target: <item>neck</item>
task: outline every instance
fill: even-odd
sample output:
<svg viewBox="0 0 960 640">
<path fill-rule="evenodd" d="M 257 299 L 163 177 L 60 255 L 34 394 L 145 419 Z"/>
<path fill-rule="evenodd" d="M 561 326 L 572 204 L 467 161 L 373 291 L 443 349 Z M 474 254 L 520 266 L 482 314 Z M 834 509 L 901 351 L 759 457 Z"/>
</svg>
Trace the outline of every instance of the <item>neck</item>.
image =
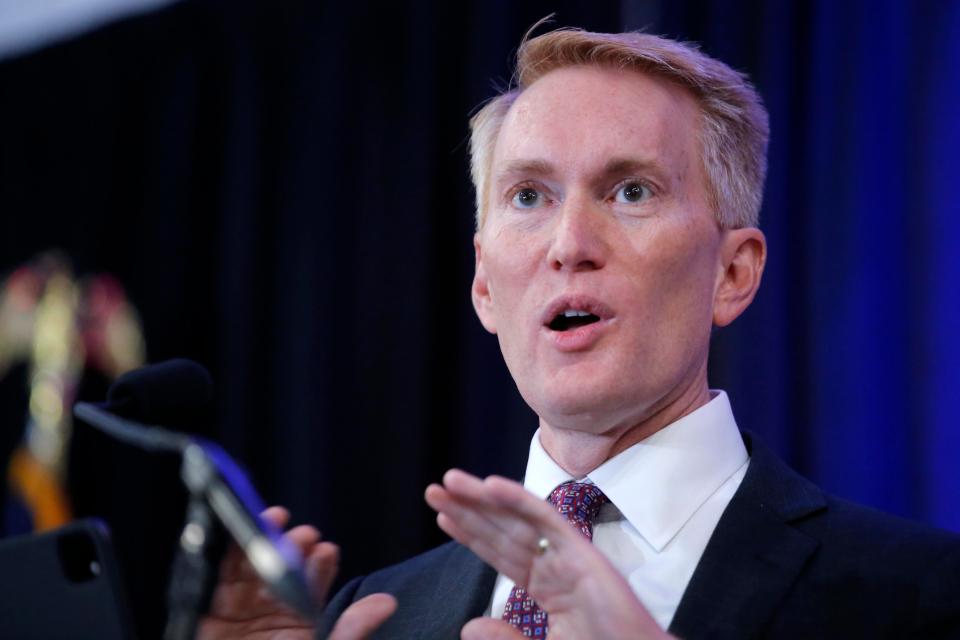
<svg viewBox="0 0 960 640">
<path fill-rule="evenodd" d="M 666 399 L 646 412 L 640 420 L 632 420 L 623 425 L 615 425 L 608 429 L 598 432 L 570 429 L 555 428 L 540 419 L 540 439 L 545 450 L 556 463 L 575 478 L 583 477 L 611 458 L 706 404 L 710 399 L 709 390 L 704 376 L 701 382 L 681 391 L 676 397 Z"/>
</svg>

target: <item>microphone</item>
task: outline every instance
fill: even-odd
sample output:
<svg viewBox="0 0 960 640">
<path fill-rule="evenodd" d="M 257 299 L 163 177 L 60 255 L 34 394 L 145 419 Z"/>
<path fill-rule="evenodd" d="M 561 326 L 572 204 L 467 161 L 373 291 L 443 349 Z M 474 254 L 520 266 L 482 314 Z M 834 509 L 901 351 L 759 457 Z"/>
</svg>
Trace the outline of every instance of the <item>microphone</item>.
<svg viewBox="0 0 960 640">
<path fill-rule="evenodd" d="M 209 372 L 198 363 L 185 359 L 173 359 L 124 373 L 110 387 L 107 394 L 107 402 L 98 404 L 83 402 L 76 403 L 74 410 L 76 416 L 121 441 L 152 451 L 183 452 L 191 441 L 190 437 L 156 425 L 181 423 L 205 412 L 213 397 L 213 384 Z"/>
<path fill-rule="evenodd" d="M 130 371 L 119 377 L 110 387 L 107 394 L 107 405 L 102 407 L 113 413 L 132 418 L 144 423 L 172 426 L 206 413 L 213 398 L 213 381 L 208 371 L 202 365 L 187 359 L 179 358 L 169 360 Z"/>
<path fill-rule="evenodd" d="M 319 613 L 311 595 L 304 572 L 302 555 L 297 547 L 284 536 L 279 528 L 259 515 L 265 507 L 243 469 L 220 447 L 211 441 L 165 429 L 160 423 L 176 422 L 186 415 L 202 412 L 212 399 L 212 380 L 205 368 L 190 360 L 176 359 L 141 368 L 119 377 L 108 391 L 108 402 L 100 405 L 80 401 L 73 409 L 76 416 L 119 440 L 152 451 L 179 452 L 182 457 L 181 476 L 191 494 L 205 501 L 244 552 L 257 574 L 275 596 L 312 621 L 317 620 Z M 115 412 L 144 419 L 148 424 L 119 416 Z"/>
</svg>

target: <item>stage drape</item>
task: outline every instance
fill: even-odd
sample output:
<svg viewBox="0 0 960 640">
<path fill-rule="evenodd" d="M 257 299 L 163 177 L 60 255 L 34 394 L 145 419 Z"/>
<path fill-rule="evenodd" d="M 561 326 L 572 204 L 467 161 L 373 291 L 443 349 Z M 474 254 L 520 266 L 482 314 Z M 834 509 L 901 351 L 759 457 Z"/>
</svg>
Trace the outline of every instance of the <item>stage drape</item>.
<svg viewBox="0 0 960 640">
<path fill-rule="evenodd" d="M 771 250 L 761 293 L 742 319 L 714 334 L 711 385 L 729 390 L 738 421 L 832 493 L 960 531 L 960 437 L 952 404 L 960 358 L 957 300 L 959 208 L 954 197 L 960 138 L 960 6 L 955 3 L 861 2 L 436 2 L 346 3 L 188 0 L 29 55 L 0 62 L 0 266 L 8 270 L 48 246 L 72 255 L 77 272 L 109 271 L 120 278 L 143 317 L 150 360 L 189 356 L 209 366 L 218 384 L 215 416 L 205 428 L 246 464 L 268 502 L 286 504 L 297 522 L 312 522 L 342 546 L 345 578 L 394 562 L 442 541 L 421 491 L 452 465 L 483 474 L 521 475 L 536 416 L 523 404 L 500 358 L 496 338 L 483 332 L 471 309 L 473 197 L 467 175 L 467 117 L 509 79 L 513 49 L 531 23 L 555 10 L 555 23 L 608 31 L 635 27 L 690 40 L 753 77 L 771 112 L 770 169 L 761 223 Z M 166 562 L 183 514 L 175 466 L 110 443 L 78 425 L 71 474 L 79 512 L 101 514 L 113 525 L 144 638 L 158 635 Z M 22 425 L 7 412 L 3 441 Z M 85 388 L 89 400 L 103 396 L 103 383 Z"/>
</svg>

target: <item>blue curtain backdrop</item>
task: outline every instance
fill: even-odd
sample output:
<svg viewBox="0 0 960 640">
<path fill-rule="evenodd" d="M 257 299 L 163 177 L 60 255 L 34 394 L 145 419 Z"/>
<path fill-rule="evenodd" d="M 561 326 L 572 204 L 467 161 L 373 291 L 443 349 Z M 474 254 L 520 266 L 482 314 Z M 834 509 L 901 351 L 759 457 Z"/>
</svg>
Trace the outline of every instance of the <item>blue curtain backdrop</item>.
<svg viewBox="0 0 960 640">
<path fill-rule="evenodd" d="M 731 390 L 739 422 L 768 439 L 793 465 L 831 492 L 910 517 L 960 531 L 960 428 L 957 406 L 960 358 L 960 307 L 958 303 L 960 208 L 955 192 L 960 179 L 960 4 L 953 2 L 819 2 L 805 3 L 664 3 L 661 30 L 700 41 L 707 51 L 749 72 L 769 105 L 772 129 L 769 172 L 761 225 L 770 243 L 770 262 L 757 303 L 740 322 L 718 335 L 714 346 L 713 381 Z"/>
<path fill-rule="evenodd" d="M 960 439 L 954 393 L 960 357 L 958 298 L 960 209 L 954 196 L 960 140 L 960 3 L 755 1 L 584 2 L 315 2 L 311 0 L 186 0 L 0 64 L 0 269 L 9 270 L 46 247 L 58 246 L 72 257 L 78 272 L 110 271 L 120 278 L 143 317 L 150 360 L 189 356 L 209 366 L 218 384 L 216 418 L 202 426 L 247 465 L 267 501 L 290 506 L 296 523 L 311 521 L 342 546 L 344 578 L 394 562 L 442 541 L 421 491 L 452 465 L 482 473 L 521 474 L 535 418 L 516 393 L 493 338 L 484 333 L 470 308 L 472 198 L 465 167 L 468 113 L 510 78 L 512 52 L 530 24 L 554 11 L 557 24 L 609 31 L 635 27 L 689 40 L 752 76 L 772 113 L 770 167 L 761 225 L 770 241 L 770 259 L 760 295 L 744 317 L 714 336 L 711 382 L 730 391 L 737 419 L 829 492 L 960 532 Z M 78 515 L 102 515 L 112 525 L 142 637 L 157 637 L 163 615 L 163 582 L 184 508 L 173 461 L 154 461 L 78 426 L 71 456 L 71 486 Z M 23 381 L 10 374 L 0 384 L 2 455 L 21 437 Z M 81 398 L 103 399 L 103 381 L 85 383 Z"/>
</svg>

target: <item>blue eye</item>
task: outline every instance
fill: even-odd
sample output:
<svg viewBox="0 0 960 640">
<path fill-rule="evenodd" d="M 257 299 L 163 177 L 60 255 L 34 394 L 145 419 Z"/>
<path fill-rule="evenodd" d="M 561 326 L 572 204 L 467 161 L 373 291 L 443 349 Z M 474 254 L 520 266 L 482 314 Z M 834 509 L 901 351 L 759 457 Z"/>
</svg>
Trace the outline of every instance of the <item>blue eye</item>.
<svg viewBox="0 0 960 640">
<path fill-rule="evenodd" d="M 540 205 L 543 199 L 542 195 L 535 189 L 529 187 L 520 189 L 512 198 L 512 204 L 519 208 L 534 208 Z"/>
<path fill-rule="evenodd" d="M 629 204 L 642 202 L 653 195 L 651 190 L 646 186 L 638 182 L 632 181 L 624 184 L 617 189 L 615 196 L 616 202 Z"/>
</svg>

